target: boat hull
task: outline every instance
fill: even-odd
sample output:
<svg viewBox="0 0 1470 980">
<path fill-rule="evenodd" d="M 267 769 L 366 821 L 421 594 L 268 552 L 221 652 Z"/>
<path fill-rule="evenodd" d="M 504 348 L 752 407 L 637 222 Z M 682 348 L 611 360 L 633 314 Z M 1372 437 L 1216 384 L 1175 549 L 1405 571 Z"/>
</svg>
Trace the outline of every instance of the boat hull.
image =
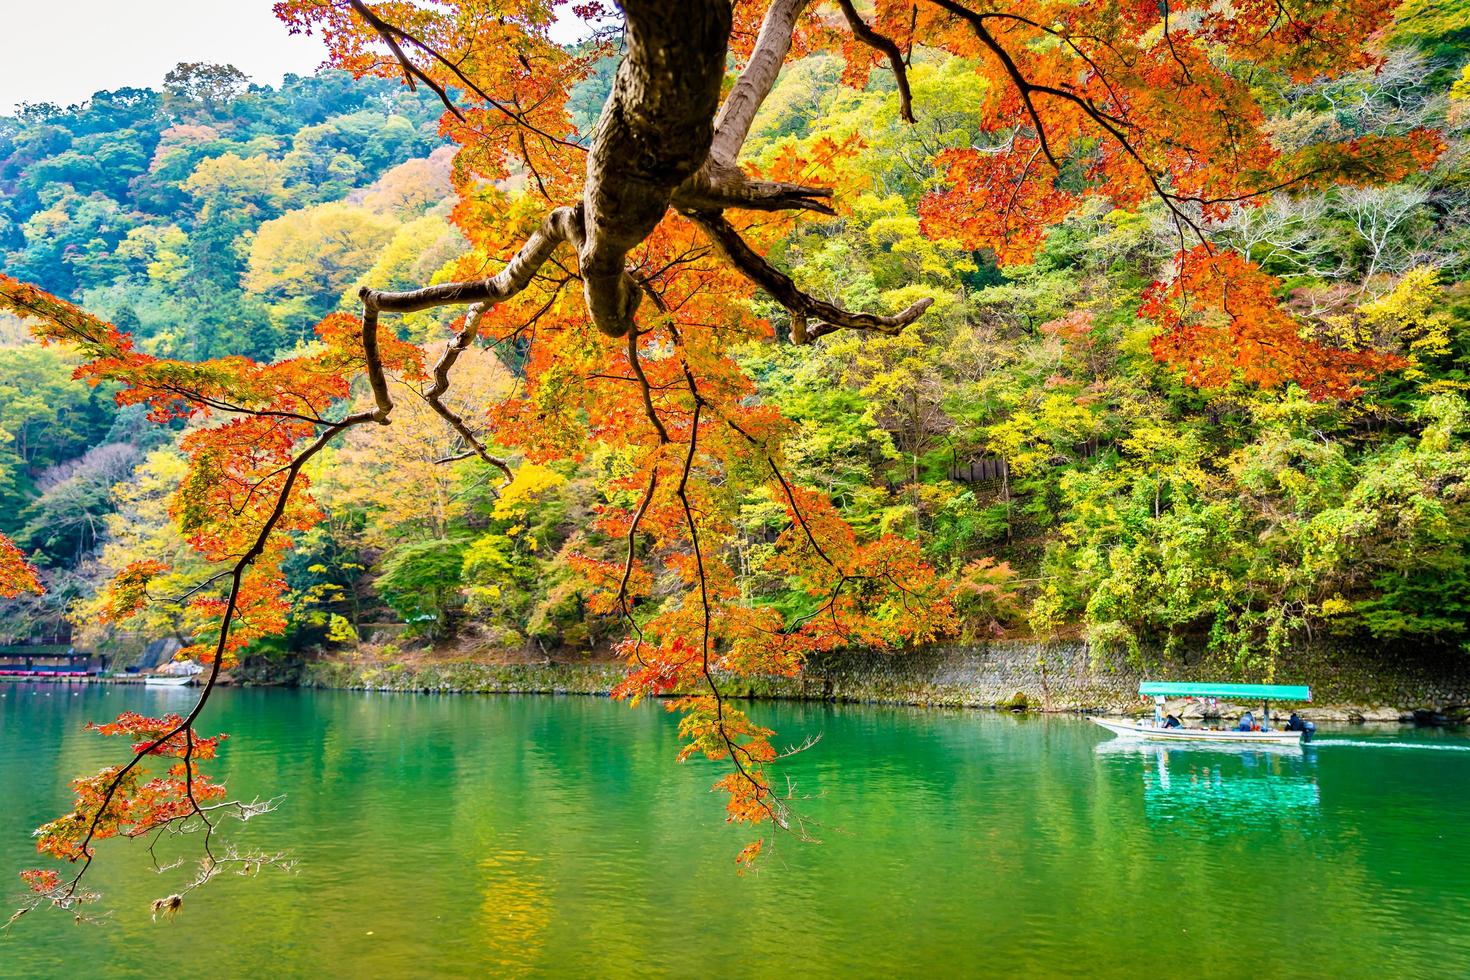
<svg viewBox="0 0 1470 980">
<path fill-rule="evenodd" d="M 1185 728 L 1160 728 L 1132 721 L 1092 717 L 1094 723 L 1118 736 L 1160 742 L 1207 742 L 1237 744 L 1253 744 L 1301 746 L 1303 733 L 1283 730 L 1261 731 L 1219 731 Z"/>
</svg>

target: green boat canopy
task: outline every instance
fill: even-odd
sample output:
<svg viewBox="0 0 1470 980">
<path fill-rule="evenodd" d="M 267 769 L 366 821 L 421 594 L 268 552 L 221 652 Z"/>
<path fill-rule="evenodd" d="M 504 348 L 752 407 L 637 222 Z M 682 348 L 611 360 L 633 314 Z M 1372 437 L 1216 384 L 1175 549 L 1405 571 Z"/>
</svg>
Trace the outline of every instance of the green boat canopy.
<svg viewBox="0 0 1470 980">
<path fill-rule="evenodd" d="M 1307 685 L 1271 685 L 1249 684 L 1153 682 L 1146 681 L 1139 684 L 1139 695 L 1151 697 L 1208 697 L 1250 700 L 1310 701 L 1312 696 Z"/>
</svg>

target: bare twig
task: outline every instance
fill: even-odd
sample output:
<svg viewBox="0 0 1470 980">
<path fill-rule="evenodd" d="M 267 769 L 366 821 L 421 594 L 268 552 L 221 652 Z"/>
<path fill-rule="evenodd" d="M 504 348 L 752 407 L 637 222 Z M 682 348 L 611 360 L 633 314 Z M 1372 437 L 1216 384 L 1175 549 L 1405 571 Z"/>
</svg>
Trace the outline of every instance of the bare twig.
<svg viewBox="0 0 1470 980">
<path fill-rule="evenodd" d="M 465 318 L 464 327 L 447 346 L 432 370 L 433 383 L 423 394 L 425 401 L 454 428 L 479 458 L 502 472 L 507 485 L 514 477 L 507 460 L 489 453 L 481 441 L 469 428 L 462 417 L 443 403 L 442 397 L 450 387 L 450 373 L 461 354 L 467 349 L 477 336 L 480 319 L 488 310 L 488 305 L 480 303 L 471 308 Z"/>
</svg>

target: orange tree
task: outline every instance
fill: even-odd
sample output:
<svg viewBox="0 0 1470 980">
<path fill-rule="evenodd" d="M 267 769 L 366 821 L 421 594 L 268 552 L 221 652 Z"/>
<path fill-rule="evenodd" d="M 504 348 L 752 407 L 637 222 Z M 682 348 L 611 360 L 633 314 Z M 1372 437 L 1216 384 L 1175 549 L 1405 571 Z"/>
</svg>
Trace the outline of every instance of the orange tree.
<svg viewBox="0 0 1470 980">
<path fill-rule="evenodd" d="M 397 399 L 422 398 L 460 440 L 447 460 L 477 457 L 510 477 L 515 462 L 575 458 L 598 444 L 618 460 L 596 523 L 627 544 L 621 560 L 573 559 L 596 593 L 597 610 L 626 619 L 629 672 L 619 697 L 672 694 L 685 749 L 723 763 L 729 820 L 801 829 L 769 773 L 779 755 L 772 738 L 722 695 L 722 677 L 796 673 L 814 651 L 918 644 L 952 628 L 950 589 L 906 539 L 859 537 L 826 499 L 785 477 L 782 446 L 792 424 L 760 402 L 730 352 L 775 330 L 747 302 L 759 290 L 785 311 L 776 321 L 796 346 L 840 330 L 894 334 L 924 315 L 928 299 L 896 312 L 844 310 L 805 291 L 765 253 L 798 222 L 839 214 L 838 160 L 852 148 L 825 143 L 749 162 L 740 151 L 788 55 L 831 49 L 846 58 L 845 82 L 864 85 L 875 68 L 891 73 L 904 119 L 917 116 L 906 74 L 914 50 L 967 59 L 981 76 L 983 145 L 941 151 L 931 161 L 941 180 L 919 205 L 924 233 L 1015 264 L 1030 259 L 1048 229 L 1098 198 L 1122 209 L 1159 205 L 1178 231 L 1178 256 L 1139 311 L 1159 324 L 1154 351 L 1197 384 L 1298 382 L 1318 398 L 1344 397 L 1395 361 L 1370 350 L 1341 351 L 1315 341 L 1277 304 L 1275 280 L 1210 240 L 1210 223 L 1273 192 L 1395 180 L 1432 162 L 1443 146 L 1434 132 L 1412 131 L 1279 150 L 1266 131 L 1261 79 L 1302 82 L 1374 66 L 1373 40 L 1392 18 L 1393 0 L 877 0 L 860 11 L 851 0 L 624 0 L 618 6 L 550 0 L 283 0 L 275 9 L 292 31 L 320 34 L 336 66 L 432 89 L 443 101 L 442 132 L 456 144 L 454 221 L 472 245 L 454 280 L 407 291 L 361 290 L 361 315 L 329 315 L 307 352 L 267 365 L 236 356 L 195 363 L 148 357 L 112 326 L 16 280 L 0 280 L 0 305 L 31 320 L 43 339 L 75 345 L 90 359 L 81 377 L 121 384 L 120 402 L 147 404 L 155 420 L 188 419 L 188 469 L 171 511 L 194 548 L 218 569 L 182 597 L 219 626 L 188 653 L 211 665 L 199 701 L 185 717 L 124 716 L 98 730 L 132 737 L 132 756 L 78 782 L 75 808 L 39 831 L 39 850 L 80 866 L 73 874 L 27 871 L 36 902 L 74 908 L 98 839 L 205 825 L 230 805 L 196 767 L 217 745 L 194 729 L 221 669 L 250 642 L 283 628 L 282 558 L 292 536 L 318 521 L 306 464 L 348 428 L 392 424 Z M 766 492 L 788 512 L 774 568 L 812 596 L 815 612 L 798 618 L 742 601 L 726 551 L 739 492 Z M 474 344 L 513 344 L 524 367 L 507 396 L 467 414 L 445 404 L 460 356 Z M 568 92 L 609 52 L 621 60 L 592 133 L 577 134 L 568 117 Z M 385 319 L 435 308 L 461 308 L 450 342 L 433 358 L 399 339 Z M 121 571 L 106 601 L 110 617 L 126 617 L 148 602 L 162 563 L 146 560 Z M 552 41 L 552 24 L 571 15 L 587 21 L 593 41 L 578 54 Z M 34 585 L 20 555 L 0 550 L 9 589 Z M 148 779 L 144 764 L 158 755 L 175 761 Z M 206 869 L 219 866 L 205 834 Z"/>
</svg>

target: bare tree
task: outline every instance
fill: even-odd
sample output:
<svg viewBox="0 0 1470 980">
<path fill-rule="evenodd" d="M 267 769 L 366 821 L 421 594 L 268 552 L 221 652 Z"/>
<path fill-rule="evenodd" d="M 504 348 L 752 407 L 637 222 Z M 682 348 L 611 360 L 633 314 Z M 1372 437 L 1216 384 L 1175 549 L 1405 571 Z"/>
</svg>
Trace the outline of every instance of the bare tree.
<svg viewBox="0 0 1470 980">
<path fill-rule="evenodd" d="M 1428 190 L 1411 184 L 1397 184 L 1380 187 L 1347 188 L 1337 195 L 1337 208 L 1348 218 L 1367 251 L 1362 287 L 1365 291 L 1373 277 L 1381 272 L 1397 274 L 1424 260 L 1423 250 L 1403 235 L 1407 225 L 1424 209 L 1431 196 Z"/>
<path fill-rule="evenodd" d="M 1218 226 L 1217 236 L 1220 240 L 1263 266 L 1284 267 L 1296 273 L 1329 279 L 1339 279 L 1347 270 L 1340 256 L 1335 255 L 1330 239 L 1322 234 L 1322 221 L 1329 209 L 1326 195 L 1293 196 L 1285 194 L 1276 194 L 1260 206 L 1236 208 L 1228 218 Z"/>
</svg>

